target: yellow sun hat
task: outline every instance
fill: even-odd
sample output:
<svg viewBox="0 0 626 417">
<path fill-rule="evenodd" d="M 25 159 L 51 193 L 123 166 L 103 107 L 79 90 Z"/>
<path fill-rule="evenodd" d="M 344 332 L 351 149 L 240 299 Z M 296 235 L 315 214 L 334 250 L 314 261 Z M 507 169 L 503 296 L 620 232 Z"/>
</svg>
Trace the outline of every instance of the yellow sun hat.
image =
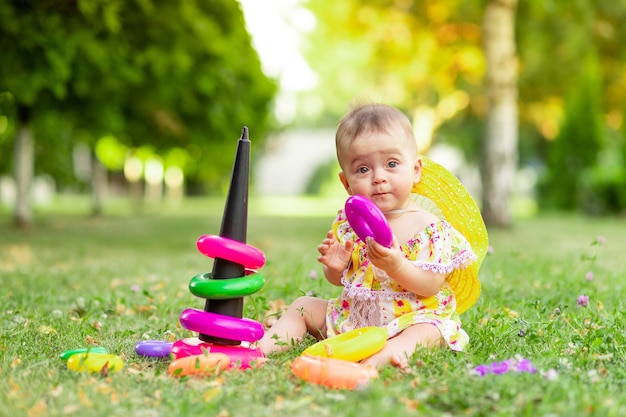
<svg viewBox="0 0 626 417">
<path fill-rule="evenodd" d="M 474 200 L 460 181 L 447 169 L 425 156 L 420 156 L 423 166 L 420 181 L 413 185 L 412 191 L 414 198 L 422 207 L 448 222 L 467 239 L 478 259 L 464 269 L 455 269 L 447 279 L 455 294 L 457 305 L 457 312 L 461 314 L 471 307 L 477 300 L 480 294 L 481 285 L 478 276 L 479 270 L 488 248 L 488 237 L 486 228 L 479 209 Z"/>
</svg>

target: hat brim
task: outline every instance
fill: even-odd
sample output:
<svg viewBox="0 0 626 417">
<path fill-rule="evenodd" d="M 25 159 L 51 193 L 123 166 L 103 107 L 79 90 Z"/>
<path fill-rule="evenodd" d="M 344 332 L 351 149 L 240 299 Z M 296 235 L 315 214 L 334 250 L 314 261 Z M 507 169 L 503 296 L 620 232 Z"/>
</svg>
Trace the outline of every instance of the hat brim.
<svg viewBox="0 0 626 417">
<path fill-rule="evenodd" d="M 423 208 L 442 218 L 448 222 L 467 239 L 477 257 L 476 261 L 464 269 L 455 269 L 447 279 L 456 296 L 457 312 L 461 314 L 471 307 L 477 300 L 480 294 L 481 285 L 478 276 L 479 270 L 488 248 L 488 234 L 480 210 L 467 190 L 459 180 L 447 169 L 425 156 L 419 156 L 422 160 L 422 174 L 419 182 L 413 185 L 412 193 L 430 200 L 438 210 L 427 204 Z"/>
</svg>

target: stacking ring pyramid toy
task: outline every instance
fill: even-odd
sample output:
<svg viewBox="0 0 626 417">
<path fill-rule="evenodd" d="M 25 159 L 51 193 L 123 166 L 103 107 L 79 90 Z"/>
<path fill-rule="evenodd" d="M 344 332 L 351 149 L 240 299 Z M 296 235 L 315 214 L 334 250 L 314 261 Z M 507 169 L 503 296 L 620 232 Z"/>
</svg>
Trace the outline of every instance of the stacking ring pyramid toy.
<svg viewBox="0 0 626 417">
<path fill-rule="evenodd" d="M 252 345 L 264 335 L 263 324 L 243 317 L 243 297 L 262 289 L 265 280 L 258 271 L 265 263 L 265 255 L 258 249 L 246 244 L 250 153 L 250 142 L 248 138 L 248 130 L 245 126 L 239 140 L 219 236 L 211 235 L 202 235 L 197 242 L 197 248 L 203 254 L 214 259 L 212 272 L 201 273 L 192 278 L 189 287 L 191 293 L 206 300 L 203 310 L 191 308 L 184 310 L 180 316 L 180 322 L 186 329 L 200 333 L 198 337 L 188 338 L 177 341 L 171 346 L 171 353 L 177 360 L 191 356 L 217 353 L 226 355 L 230 360 L 228 367 L 244 369 L 263 362 L 265 356 L 262 351 Z"/>
</svg>

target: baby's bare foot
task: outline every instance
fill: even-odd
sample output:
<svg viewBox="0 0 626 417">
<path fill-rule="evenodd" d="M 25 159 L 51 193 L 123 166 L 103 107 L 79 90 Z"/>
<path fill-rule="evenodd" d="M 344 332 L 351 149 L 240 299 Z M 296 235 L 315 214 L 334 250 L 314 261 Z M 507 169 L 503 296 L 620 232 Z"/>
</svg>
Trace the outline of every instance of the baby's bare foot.
<svg viewBox="0 0 626 417">
<path fill-rule="evenodd" d="M 409 366 L 408 361 L 405 355 L 403 355 L 397 354 L 392 356 L 389 361 L 390 364 L 398 368 L 403 372 L 407 372 L 409 370 Z"/>
</svg>

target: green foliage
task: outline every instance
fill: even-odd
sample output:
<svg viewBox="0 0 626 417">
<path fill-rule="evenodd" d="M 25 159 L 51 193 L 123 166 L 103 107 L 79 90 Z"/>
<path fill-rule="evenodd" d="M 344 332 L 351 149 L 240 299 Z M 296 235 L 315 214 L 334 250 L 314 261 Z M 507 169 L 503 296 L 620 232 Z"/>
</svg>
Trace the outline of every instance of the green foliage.
<svg viewBox="0 0 626 417">
<path fill-rule="evenodd" d="M 584 170 L 581 180 L 581 195 L 583 202 L 583 208 L 585 212 L 594 215 L 621 214 L 626 211 L 626 170 L 623 155 L 615 146 L 610 146 L 598 154 L 597 164 L 590 168 Z"/>
<path fill-rule="evenodd" d="M 439 101 L 453 93 L 461 85 L 471 92 L 476 92 L 481 83 L 482 65 L 479 39 L 480 12 L 482 8 L 479 2 L 428 2 L 360 1 L 354 0 L 339 2 L 324 0 L 309 0 L 306 5 L 318 17 L 318 24 L 308 39 L 308 57 L 315 70 L 320 74 L 321 84 L 315 92 L 324 100 L 326 111 L 333 115 L 334 120 L 345 112 L 346 103 L 356 98 L 382 100 L 398 106 L 411 113 L 421 105 L 435 106 Z"/>
<path fill-rule="evenodd" d="M 10 166 L 10 156 L 12 152 L 13 139 L 15 135 L 15 109 L 13 96 L 7 92 L 0 92 L 0 172 L 7 172 Z"/>
<path fill-rule="evenodd" d="M 591 168 L 598 162 L 598 153 L 604 144 L 604 134 L 601 116 L 600 78 L 597 57 L 592 53 L 587 53 L 582 66 L 585 70 L 581 75 L 580 80 L 572 90 L 566 106 L 565 120 L 558 136 L 547 148 L 547 157 L 548 173 L 542 184 L 543 197 L 541 201 L 549 207 L 561 209 L 574 209 L 580 206 L 582 201 L 582 183 L 585 174 L 589 174 Z"/>
<path fill-rule="evenodd" d="M 531 105 L 521 110 L 529 115 L 534 103 L 551 103 L 544 107 L 545 119 L 544 125 L 560 126 L 557 137 L 533 148 L 546 150 L 538 153 L 547 163 L 547 176 L 541 180 L 541 206 L 583 210 L 590 214 L 623 213 L 625 194 L 623 183 L 624 171 L 620 166 L 621 140 L 614 126 L 607 124 L 605 115 L 621 114 L 626 98 L 623 87 L 619 87 L 625 56 L 620 45 L 624 29 L 622 21 L 626 16 L 624 7 L 609 1 L 594 2 L 554 3 L 550 5 L 544 2 L 520 2 L 518 17 L 518 46 L 523 65 L 520 75 L 520 101 Z M 555 100 L 564 102 L 564 117 L 553 111 Z M 522 139 L 537 138 L 527 129 L 528 134 L 522 134 Z M 555 17 L 563 24 L 553 25 Z"/>
<path fill-rule="evenodd" d="M 92 147 L 101 136 L 113 134 L 130 147 L 150 144 L 163 153 L 174 148 L 197 148 L 197 156 L 186 173 L 215 187 L 221 185 L 223 172 L 230 170 L 231 159 L 218 157 L 230 153 L 243 125 L 249 125 L 252 137 L 261 144 L 271 123 L 269 107 L 277 86 L 262 73 L 259 59 L 245 28 L 242 11 L 236 0 L 170 2 L 161 0 L 126 1 L 82 0 L 71 2 L 57 0 L 44 2 L 16 0 L 0 4 L 0 47 L 4 64 L 0 68 L 0 92 L 9 91 L 14 98 L 16 108 L 27 108 L 36 128 L 38 118 L 49 118 L 50 113 L 57 115 L 59 123 L 49 127 L 48 136 L 66 137 L 67 145 L 59 147 L 48 139 L 38 127 L 35 132 L 47 152 L 38 154 L 37 165 L 52 152 L 62 153 L 76 140 L 86 141 Z"/>
</svg>

